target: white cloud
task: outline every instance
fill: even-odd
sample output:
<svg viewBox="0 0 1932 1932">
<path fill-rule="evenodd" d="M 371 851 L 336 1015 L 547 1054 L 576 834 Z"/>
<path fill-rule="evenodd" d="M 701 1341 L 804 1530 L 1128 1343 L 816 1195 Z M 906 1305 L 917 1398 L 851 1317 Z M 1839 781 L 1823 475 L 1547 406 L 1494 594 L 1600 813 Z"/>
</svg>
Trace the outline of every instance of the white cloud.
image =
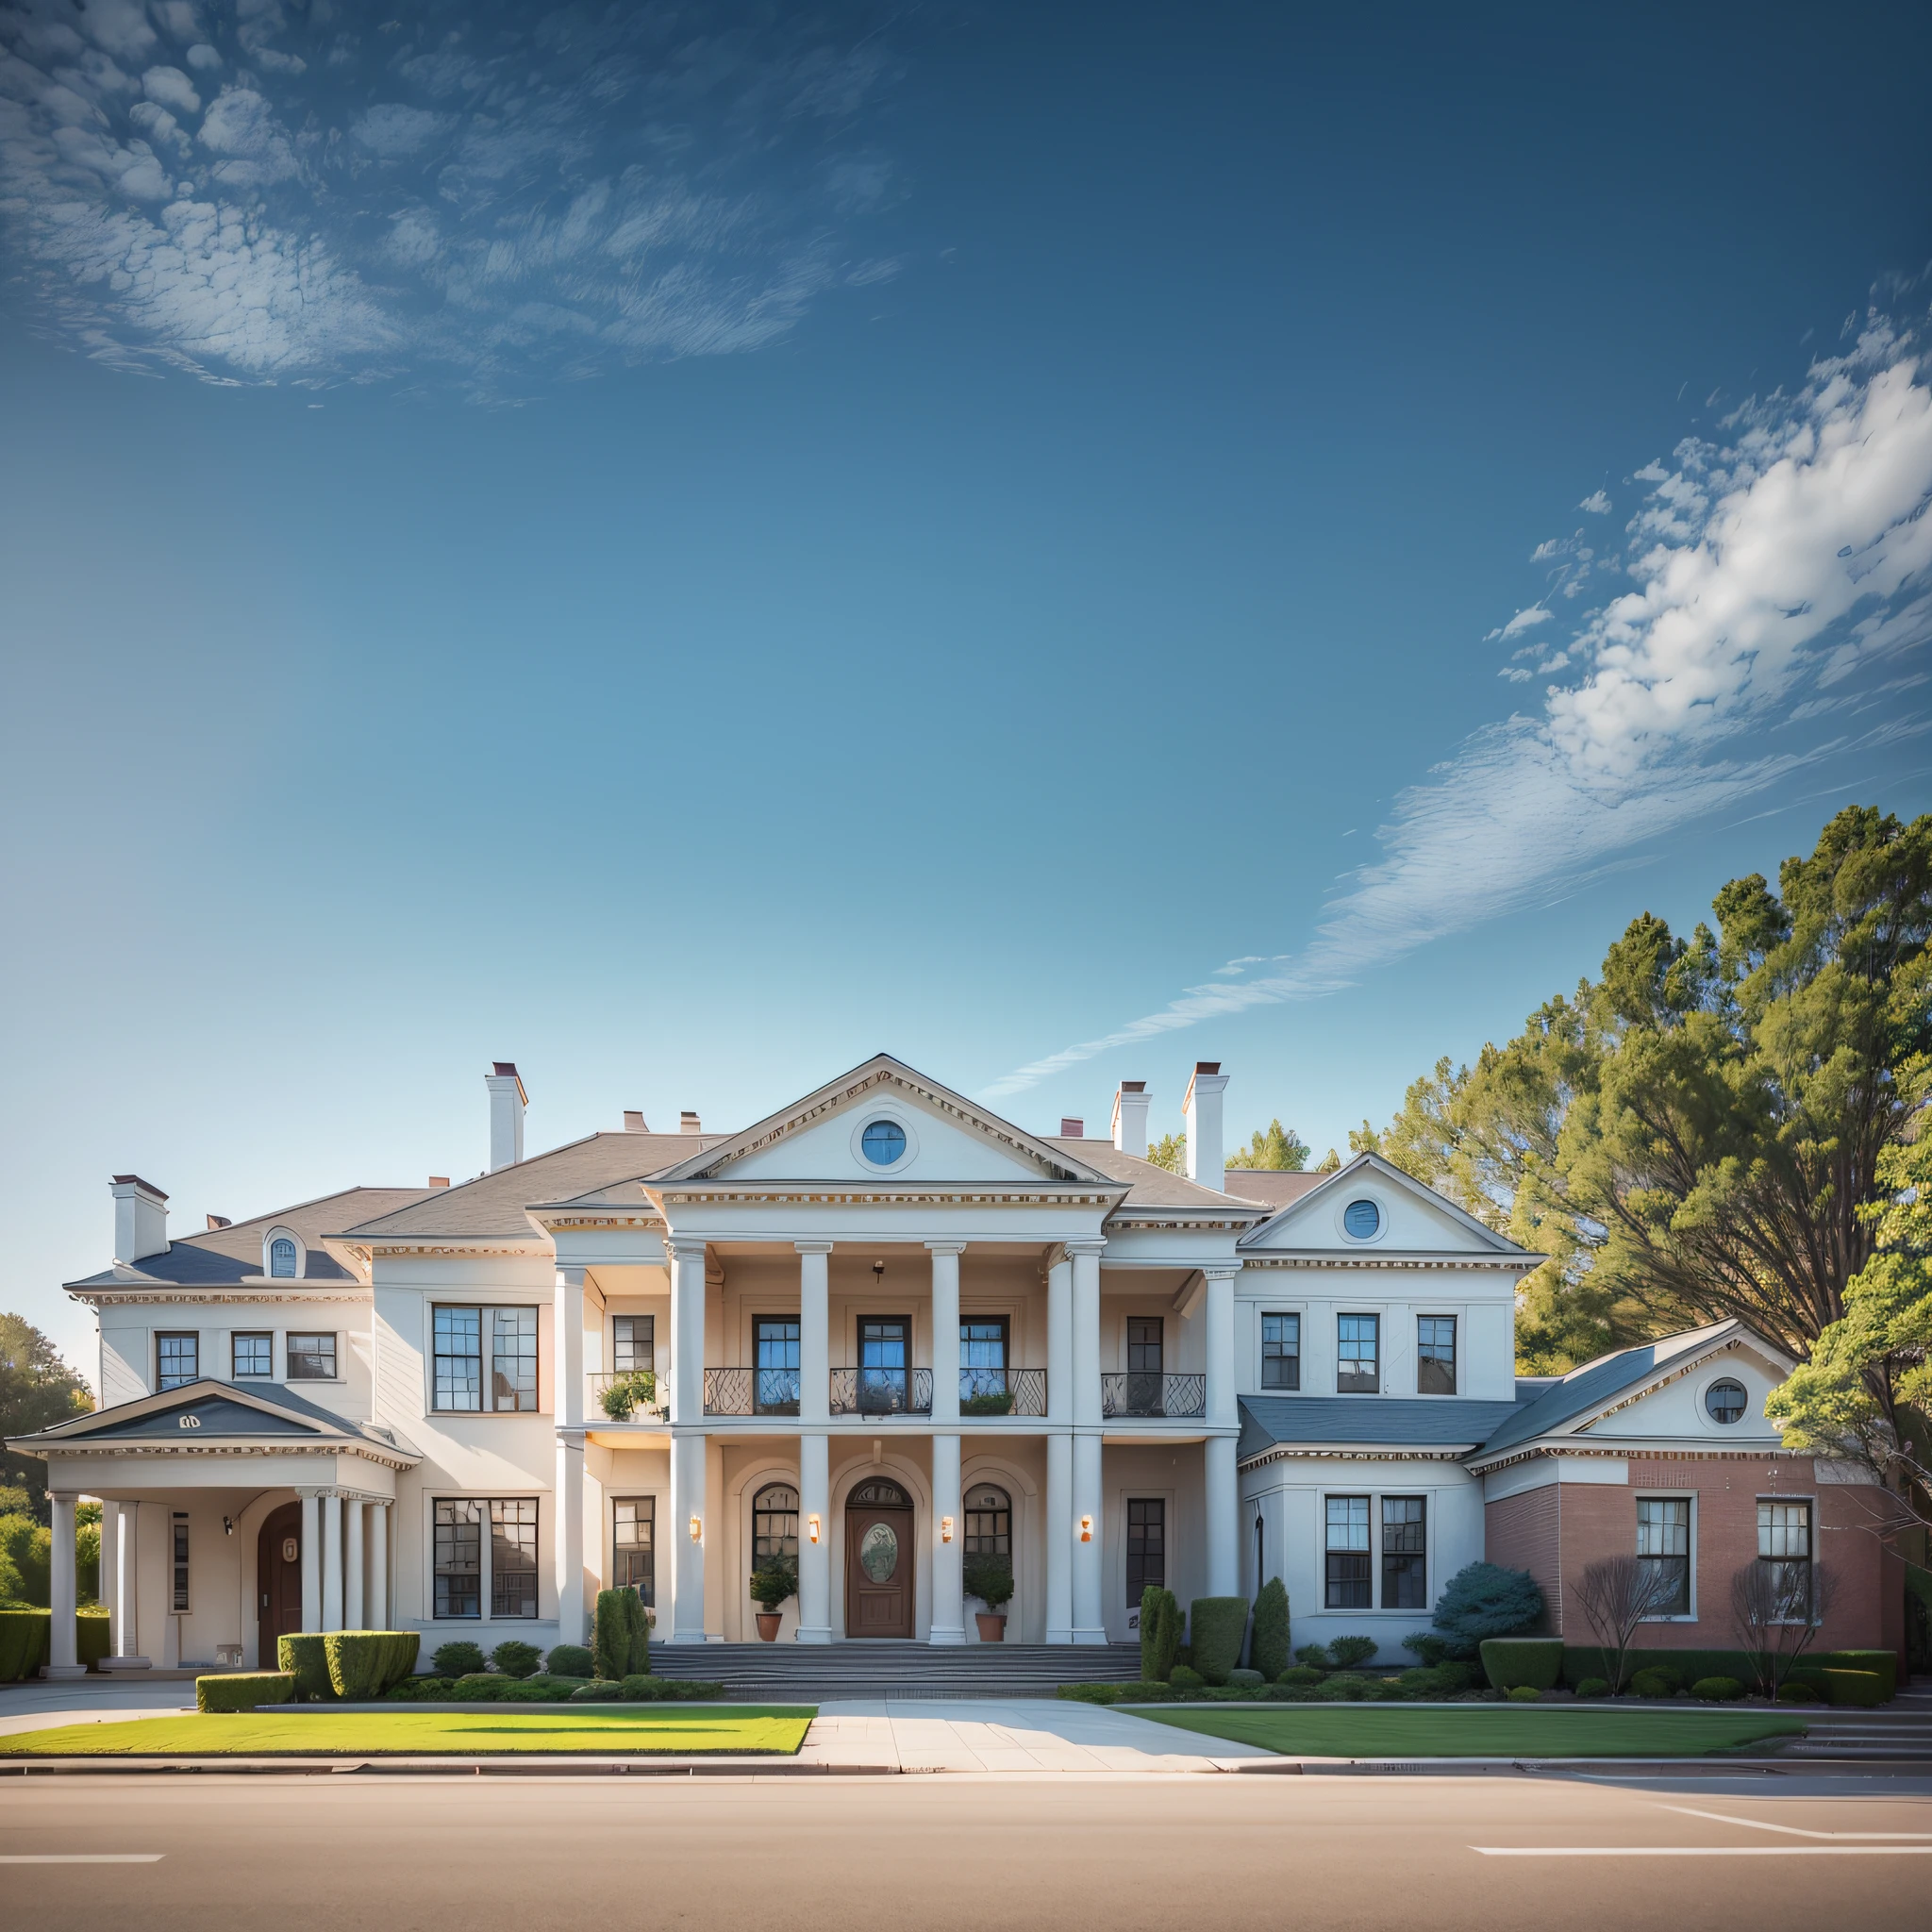
<svg viewBox="0 0 1932 1932">
<path fill-rule="evenodd" d="M 1577 508 L 1591 514 L 1607 515 L 1612 508 L 1611 500 L 1606 491 L 1600 488 L 1579 503 Z"/>
<path fill-rule="evenodd" d="M 1652 498 L 1632 524 L 1628 567 L 1641 586 L 1589 619 L 1545 670 L 1577 661 L 1574 682 L 1550 688 L 1540 714 L 1512 716 L 1477 733 L 1429 780 L 1404 792 L 1379 836 L 1384 857 L 1349 876 L 1308 943 L 1251 978 L 1191 987 L 1160 1009 L 1008 1074 L 987 1094 L 1009 1096 L 1099 1053 L 1257 1006 L 1324 996 L 1436 940 L 1574 890 L 1641 846 L 1755 793 L 1846 741 L 1764 751 L 1762 734 L 1838 707 L 1804 693 L 1932 638 L 1932 396 L 1915 342 L 1875 317 L 1848 355 L 1815 364 L 1799 394 L 1745 407 L 1728 423 L 1729 443 L 1685 442 L 1673 467 L 1646 465 Z M 1870 744 L 1927 727 L 1924 719 L 1896 710 L 1861 741 Z M 1758 749 L 1733 750 L 1748 730 Z"/>
<path fill-rule="evenodd" d="M 391 158 L 414 154 L 436 137 L 455 126 L 454 117 L 404 104 L 391 103 L 375 105 L 350 124 L 353 137 L 376 155 Z"/>
<path fill-rule="evenodd" d="M 1551 621 L 1553 613 L 1545 608 L 1534 606 L 1520 610 L 1502 627 L 1501 636 L 1506 640 L 1520 636 L 1531 629 Z"/>
<path fill-rule="evenodd" d="M 148 100 L 179 114 L 192 115 L 198 113 L 202 105 L 201 98 L 187 75 L 173 66 L 157 66 L 148 69 L 142 76 L 142 88 Z"/>
</svg>

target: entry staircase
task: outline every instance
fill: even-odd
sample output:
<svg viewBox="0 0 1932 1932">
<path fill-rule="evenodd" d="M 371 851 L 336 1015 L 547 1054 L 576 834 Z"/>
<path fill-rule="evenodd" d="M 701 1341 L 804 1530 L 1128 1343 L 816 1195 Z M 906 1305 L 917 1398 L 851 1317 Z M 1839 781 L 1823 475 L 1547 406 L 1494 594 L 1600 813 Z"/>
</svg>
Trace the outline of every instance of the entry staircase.
<svg viewBox="0 0 1932 1932">
<path fill-rule="evenodd" d="M 730 1700 L 772 1703 L 869 1699 L 1051 1698 L 1061 1683 L 1135 1681 L 1141 1674 L 1139 1644 L 1069 1645 L 987 1643 L 935 1647 L 914 1641 L 855 1640 L 824 1645 L 773 1643 L 651 1644 L 651 1669 L 658 1676 L 721 1680 Z"/>
</svg>

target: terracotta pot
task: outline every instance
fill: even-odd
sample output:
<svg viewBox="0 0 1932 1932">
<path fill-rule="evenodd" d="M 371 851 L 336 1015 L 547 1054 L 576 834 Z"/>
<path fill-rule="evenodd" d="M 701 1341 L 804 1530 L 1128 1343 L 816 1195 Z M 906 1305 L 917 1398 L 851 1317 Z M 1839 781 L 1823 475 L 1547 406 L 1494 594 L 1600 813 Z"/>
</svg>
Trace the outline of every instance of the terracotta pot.
<svg viewBox="0 0 1932 1932">
<path fill-rule="evenodd" d="M 759 1612 L 755 1614 L 759 1641 L 772 1643 L 777 1640 L 782 1621 L 782 1613 Z"/>
<path fill-rule="evenodd" d="M 1003 1641 L 1007 1617 L 1004 1613 L 977 1612 L 975 1618 L 980 1641 L 987 1643 Z"/>
</svg>

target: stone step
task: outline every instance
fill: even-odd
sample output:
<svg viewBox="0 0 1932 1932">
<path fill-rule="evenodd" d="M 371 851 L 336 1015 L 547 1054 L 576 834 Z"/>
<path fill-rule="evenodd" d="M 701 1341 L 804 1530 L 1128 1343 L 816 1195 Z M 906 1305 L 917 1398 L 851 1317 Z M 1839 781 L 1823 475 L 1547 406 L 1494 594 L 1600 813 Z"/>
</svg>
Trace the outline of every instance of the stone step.
<svg viewBox="0 0 1932 1932">
<path fill-rule="evenodd" d="M 1050 1694 L 1062 1682 L 1131 1682 L 1140 1676 L 1140 1652 L 1136 1645 L 1078 1646 L 999 1644 L 938 1647 L 900 1641 L 858 1641 L 828 1645 L 762 1644 L 653 1645 L 652 1669 L 661 1676 L 719 1680 L 733 1694 L 816 1700 L 843 1696 L 1000 1696 Z"/>
</svg>

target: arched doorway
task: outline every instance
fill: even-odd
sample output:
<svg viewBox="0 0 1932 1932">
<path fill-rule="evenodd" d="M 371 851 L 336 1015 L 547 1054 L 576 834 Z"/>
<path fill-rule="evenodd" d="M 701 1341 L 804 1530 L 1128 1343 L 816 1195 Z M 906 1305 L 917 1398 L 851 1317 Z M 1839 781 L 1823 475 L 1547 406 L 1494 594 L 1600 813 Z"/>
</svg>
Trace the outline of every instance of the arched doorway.
<svg viewBox="0 0 1932 1932">
<path fill-rule="evenodd" d="M 257 1582 L 259 1669 L 276 1669 L 277 1637 L 302 1631 L 301 1505 L 298 1501 L 287 1503 L 270 1513 L 260 1528 L 258 1543 Z"/>
<path fill-rule="evenodd" d="M 915 1558 L 911 1498 L 894 1480 L 874 1476 L 856 1486 L 846 1502 L 846 1635 L 850 1638 L 911 1638 L 913 1634 Z"/>
</svg>

